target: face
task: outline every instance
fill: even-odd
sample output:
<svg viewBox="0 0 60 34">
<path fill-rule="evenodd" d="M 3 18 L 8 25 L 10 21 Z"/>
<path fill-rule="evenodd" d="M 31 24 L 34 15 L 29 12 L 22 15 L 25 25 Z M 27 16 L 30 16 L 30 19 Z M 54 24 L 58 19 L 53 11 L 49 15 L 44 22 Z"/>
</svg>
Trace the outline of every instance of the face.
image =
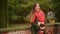
<svg viewBox="0 0 60 34">
<path fill-rule="evenodd" d="M 40 7 L 38 3 L 37 2 L 35 9 L 36 11 L 40 11 Z"/>
</svg>

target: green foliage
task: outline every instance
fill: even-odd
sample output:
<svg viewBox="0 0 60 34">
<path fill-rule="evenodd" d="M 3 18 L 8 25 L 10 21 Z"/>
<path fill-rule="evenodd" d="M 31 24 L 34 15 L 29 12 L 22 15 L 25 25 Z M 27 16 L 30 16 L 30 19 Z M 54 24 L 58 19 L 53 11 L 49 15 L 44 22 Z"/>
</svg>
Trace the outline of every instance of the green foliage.
<svg viewBox="0 0 60 34">
<path fill-rule="evenodd" d="M 33 5 L 35 4 L 35 2 L 39 2 L 40 4 L 41 9 L 45 12 L 46 15 L 48 11 L 50 11 L 50 8 L 51 10 L 56 12 L 56 11 L 59 11 L 60 8 L 59 7 L 60 6 L 59 2 L 60 3 L 60 0 L 9 0 L 8 2 L 9 2 L 9 5 L 8 6 L 10 7 L 8 9 L 9 10 L 9 17 L 10 17 L 10 19 L 12 19 L 13 21 L 19 19 L 19 22 L 20 20 L 23 20 L 20 22 L 27 21 L 28 18 L 27 17 L 29 14 Z M 16 18 L 13 17 L 17 16 Z M 57 8 L 57 9 L 56 9 Z M 20 16 L 20 17 L 19 17 Z M 18 17 L 19 17 L 19 18 Z"/>
<path fill-rule="evenodd" d="M 60 15 L 59 17 L 60 13 L 60 0 L 53 0 L 55 8 L 54 7 L 54 12 L 56 12 L 56 17 L 58 22 L 60 22 Z"/>
</svg>

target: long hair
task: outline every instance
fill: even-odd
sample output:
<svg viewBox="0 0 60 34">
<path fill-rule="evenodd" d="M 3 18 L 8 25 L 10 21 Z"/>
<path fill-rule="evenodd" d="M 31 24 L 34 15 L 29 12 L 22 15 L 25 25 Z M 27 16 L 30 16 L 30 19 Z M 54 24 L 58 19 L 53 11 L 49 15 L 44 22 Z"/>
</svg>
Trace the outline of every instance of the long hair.
<svg viewBox="0 0 60 34">
<path fill-rule="evenodd" d="M 35 11 L 36 4 L 40 4 L 39 3 L 35 3 L 32 8 L 32 9 L 30 13 L 33 14 Z M 38 6 L 40 7 L 40 5 Z M 40 9 L 41 9 L 42 8 L 40 8 Z"/>
<path fill-rule="evenodd" d="M 32 8 L 31 12 L 30 13 L 30 20 L 33 21 L 34 21 L 35 16 L 34 15 L 36 4 L 38 4 L 40 3 L 35 3 Z M 40 6 L 41 5 L 39 5 L 39 6 Z M 41 8 L 40 7 L 40 9 L 41 9 Z"/>
</svg>

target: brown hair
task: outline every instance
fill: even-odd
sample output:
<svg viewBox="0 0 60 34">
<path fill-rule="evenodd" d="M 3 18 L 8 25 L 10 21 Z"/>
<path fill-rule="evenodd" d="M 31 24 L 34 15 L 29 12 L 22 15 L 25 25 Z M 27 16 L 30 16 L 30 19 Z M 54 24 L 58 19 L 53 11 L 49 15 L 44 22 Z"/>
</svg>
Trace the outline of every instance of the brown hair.
<svg viewBox="0 0 60 34">
<path fill-rule="evenodd" d="M 34 13 L 36 5 L 36 4 L 40 4 L 36 2 L 33 6 L 31 12 L 29 13 Z"/>
<path fill-rule="evenodd" d="M 31 13 L 30 11 L 30 21 L 31 20 L 33 21 L 33 19 L 32 20 L 31 18 L 35 18 L 34 17 L 33 13 L 34 13 L 35 9 L 37 3 L 35 3 L 32 8 Z M 33 16 L 33 17 L 32 17 L 32 16 Z"/>
</svg>

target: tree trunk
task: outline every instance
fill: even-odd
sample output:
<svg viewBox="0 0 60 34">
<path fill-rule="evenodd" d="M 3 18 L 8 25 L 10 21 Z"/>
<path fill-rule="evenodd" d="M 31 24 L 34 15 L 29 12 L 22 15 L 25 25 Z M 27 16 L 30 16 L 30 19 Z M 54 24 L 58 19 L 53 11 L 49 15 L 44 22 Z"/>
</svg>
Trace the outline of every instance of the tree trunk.
<svg viewBox="0 0 60 34">
<path fill-rule="evenodd" d="M 7 9 L 8 3 L 7 5 L 8 1 L 6 0 L 0 0 L 0 28 L 4 28 L 8 26 L 7 25 L 8 21 L 7 22 L 8 18 L 8 13 L 7 11 L 8 7 Z"/>
</svg>

